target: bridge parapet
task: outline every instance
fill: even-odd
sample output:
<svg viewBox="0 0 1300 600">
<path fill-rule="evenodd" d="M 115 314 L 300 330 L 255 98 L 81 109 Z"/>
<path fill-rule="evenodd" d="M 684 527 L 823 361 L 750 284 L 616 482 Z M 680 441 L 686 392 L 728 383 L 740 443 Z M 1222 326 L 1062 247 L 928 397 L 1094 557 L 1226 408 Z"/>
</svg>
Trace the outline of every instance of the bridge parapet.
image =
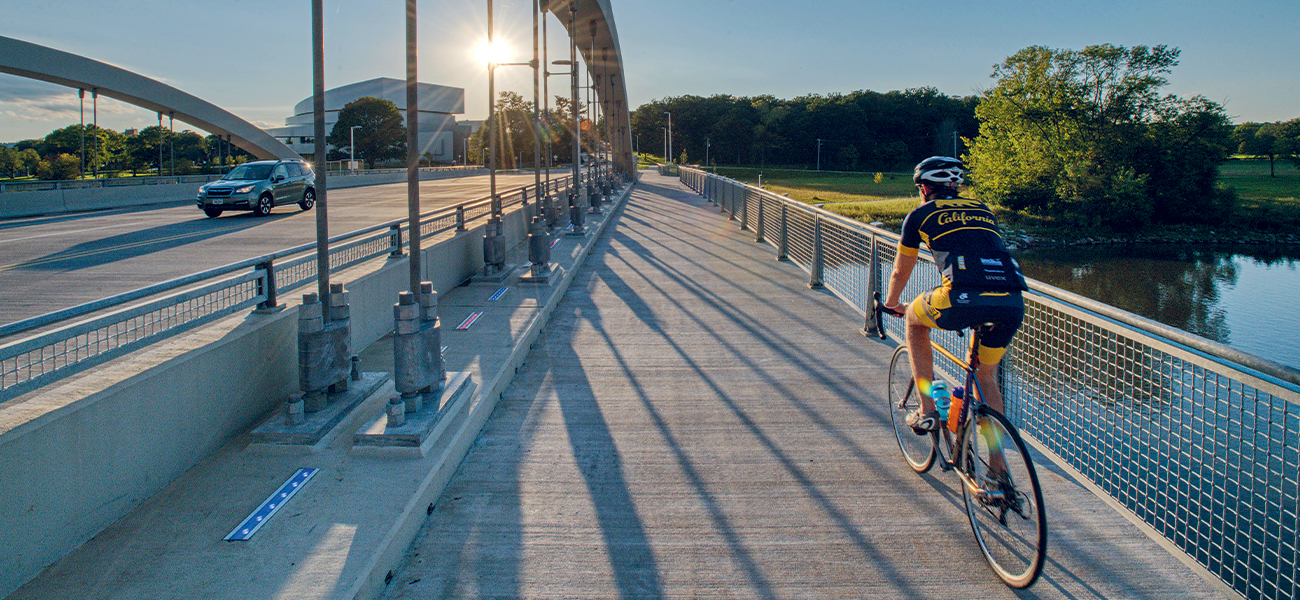
<svg viewBox="0 0 1300 600">
<path fill-rule="evenodd" d="M 1231 595 L 1255 598 L 1294 598 L 1300 591 L 1297 581 L 1298 481 L 1300 470 L 1300 373 L 1284 367 L 1032 280 L 1025 296 L 1026 318 L 1002 365 L 1006 412 L 1034 446 L 1120 509 L 1146 532 Z M 824 287 L 864 314 L 865 330 L 875 329 L 870 299 L 889 279 L 899 235 L 696 168 L 680 167 L 682 181 L 729 212 L 747 230 L 808 272 L 810 285 Z M 940 283 L 940 275 L 930 256 L 924 253 L 903 297 L 912 297 Z M 960 356 L 964 345 L 954 332 L 936 332 L 934 339 Z M 890 338 L 903 340 L 903 323 L 890 318 L 885 325 Z M 952 379 L 959 369 L 936 355 L 936 370 Z"/>
</svg>

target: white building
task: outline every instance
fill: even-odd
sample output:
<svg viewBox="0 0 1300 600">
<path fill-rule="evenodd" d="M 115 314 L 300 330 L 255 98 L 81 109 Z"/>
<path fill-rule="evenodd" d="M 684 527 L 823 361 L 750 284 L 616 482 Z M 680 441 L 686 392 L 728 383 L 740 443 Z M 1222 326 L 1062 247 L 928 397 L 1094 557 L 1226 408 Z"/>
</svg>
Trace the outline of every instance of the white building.
<svg viewBox="0 0 1300 600">
<path fill-rule="evenodd" d="M 432 84 L 417 83 L 419 124 L 418 122 L 420 154 L 431 153 L 436 162 L 450 163 L 460 156 L 457 151 L 461 145 L 454 115 L 464 113 L 464 89 Z M 389 78 L 378 78 L 329 89 L 324 93 L 326 132 L 327 136 L 337 121 L 339 112 L 346 104 L 362 97 L 371 96 L 395 102 L 405 121 L 406 115 L 406 81 Z M 308 97 L 295 106 L 293 116 L 286 118 L 284 127 L 266 129 L 268 134 L 280 140 L 300 154 L 314 154 L 314 130 L 313 97 Z"/>
</svg>

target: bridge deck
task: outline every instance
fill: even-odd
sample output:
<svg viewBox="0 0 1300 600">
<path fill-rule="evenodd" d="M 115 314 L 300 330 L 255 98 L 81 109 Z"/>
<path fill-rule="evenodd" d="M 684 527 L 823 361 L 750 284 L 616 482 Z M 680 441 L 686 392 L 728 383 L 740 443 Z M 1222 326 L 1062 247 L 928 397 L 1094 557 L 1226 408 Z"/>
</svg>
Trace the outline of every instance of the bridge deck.
<svg viewBox="0 0 1300 600">
<path fill-rule="evenodd" d="M 859 335 L 860 317 L 827 292 L 808 290 L 804 272 L 774 256 L 675 180 L 648 173 L 585 264 L 514 382 L 427 521 L 384 596 L 389 598 L 622 597 L 858 598 L 1014 597 L 985 566 L 968 529 L 954 479 L 945 473 L 914 475 L 898 457 L 882 395 L 891 346 Z M 1047 598 L 1221 597 L 1192 572 L 1048 461 L 1040 460 L 1051 526 L 1048 566 L 1029 595 Z"/>
</svg>

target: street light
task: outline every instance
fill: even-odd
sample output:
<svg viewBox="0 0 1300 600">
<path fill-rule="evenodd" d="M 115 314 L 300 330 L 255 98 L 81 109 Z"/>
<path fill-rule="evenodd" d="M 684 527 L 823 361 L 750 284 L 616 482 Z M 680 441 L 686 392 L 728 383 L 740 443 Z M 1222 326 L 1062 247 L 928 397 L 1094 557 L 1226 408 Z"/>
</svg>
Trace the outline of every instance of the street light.
<svg viewBox="0 0 1300 600">
<path fill-rule="evenodd" d="M 350 138 L 350 152 L 349 171 L 354 171 L 356 166 L 355 155 L 355 142 L 354 131 L 362 126 L 358 125 L 350 126 L 349 132 Z"/>
<path fill-rule="evenodd" d="M 706 155 L 705 168 L 707 169 L 710 165 L 709 161 L 709 157 L 711 146 L 711 142 L 710 138 L 706 138 Z"/>
<path fill-rule="evenodd" d="M 670 111 L 665 111 L 664 114 L 668 116 L 667 143 L 667 151 L 668 155 L 667 157 L 669 164 L 673 164 L 675 162 L 671 157 L 673 149 L 672 146 L 672 120 Z"/>
</svg>

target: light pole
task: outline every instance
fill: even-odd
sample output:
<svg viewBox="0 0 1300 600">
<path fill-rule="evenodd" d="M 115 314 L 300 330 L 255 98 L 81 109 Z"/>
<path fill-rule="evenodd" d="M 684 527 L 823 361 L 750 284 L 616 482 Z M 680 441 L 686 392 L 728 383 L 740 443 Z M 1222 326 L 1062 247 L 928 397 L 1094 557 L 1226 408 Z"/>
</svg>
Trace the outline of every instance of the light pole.
<svg viewBox="0 0 1300 600">
<path fill-rule="evenodd" d="M 675 161 L 672 157 L 672 153 L 673 149 L 672 144 L 672 120 L 670 111 L 665 111 L 664 114 L 668 116 L 667 145 L 668 160 L 669 164 L 674 164 Z"/>
<path fill-rule="evenodd" d="M 354 133 L 355 129 L 363 127 L 359 125 L 354 125 L 349 128 L 350 144 L 350 150 L 349 171 L 353 171 L 356 167 L 355 152 L 355 140 Z"/>
<path fill-rule="evenodd" d="M 709 158 L 711 146 L 711 142 L 710 138 L 706 138 L 706 155 L 705 168 L 707 169 L 709 166 Z"/>
<path fill-rule="evenodd" d="M 668 138 L 667 127 L 661 126 L 662 136 L 663 153 L 665 161 L 665 166 L 668 162 L 667 158 L 668 156 Z"/>
<path fill-rule="evenodd" d="M 822 139 L 818 138 L 817 141 L 817 166 L 816 170 L 820 172 L 820 156 L 822 145 Z"/>
</svg>

